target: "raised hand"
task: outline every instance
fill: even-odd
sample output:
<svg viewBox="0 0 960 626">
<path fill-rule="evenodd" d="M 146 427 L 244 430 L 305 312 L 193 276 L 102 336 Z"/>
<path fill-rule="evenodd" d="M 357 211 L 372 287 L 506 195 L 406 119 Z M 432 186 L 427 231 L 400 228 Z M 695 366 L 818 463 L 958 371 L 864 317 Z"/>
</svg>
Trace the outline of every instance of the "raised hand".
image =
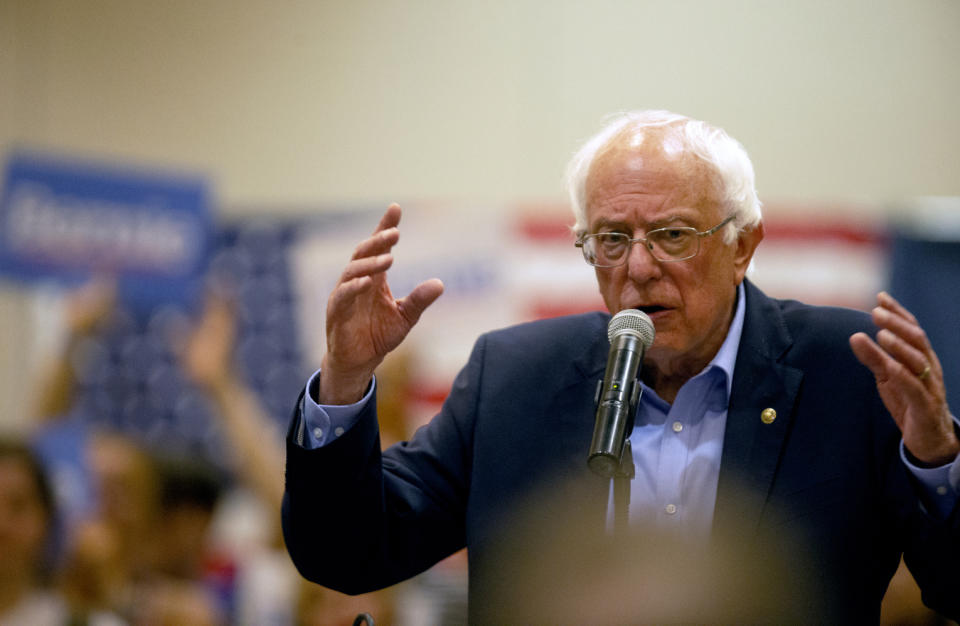
<svg viewBox="0 0 960 626">
<path fill-rule="evenodd" d="M 92 333 L 99 324 L 108 318 L 115 308 L 117 297 L 117 290 L 115 280 L 104 277 L 96 277 L 69 294 L 65 302 L 65 320 L 69 332 L 76 336 L 84 336 Z"/>
<path fill-rule="evenodd" d="M 237 333 L 235 312 L 231 303 L 221 296 L 212 293 L 207 296 L 202 316 L 186 337 L 178 351 L 180 359 L 185 371 L 192 381 L 210 391 L 216 392 L 227 387 L 236 376 L 233 370 L 232 362 Z"/>
<path fill-rule="evenodd" d="M 875 341 L 864 333 L 855 333 L 849 341 L 856 356 L 874 375 L 881 398 L 902 432 L 904 444 L 909 452 L 922 462 L 933 465 L 944 464 L 955 459 L 960 448 L 948 407 L 941 365 L 926 335 L 914 316 L 887 293 L 881 292 L 878 296 L 878 306 L 872 310 L 873 321 L 880 328 Z"/>
<path fill-rule="evenodd" d="M 328 300 L 326 323 L 327 350 L 321 366 L 319 401 L 324 404 L 345 404 L 355 402 L 361 398 L 376 368 L 387 354 L 399 345 L 419 319 L 423 311 L 443 293 L 443 283 L 435 278 L 418 284 L 406 297 L 395 299 L 386 281 L 386 272 L 393 263 L 392 249 L 399 239 L 400 206 L 393 204 L 386 211 L 372 235 L 359 244 Z"/>
</svg>

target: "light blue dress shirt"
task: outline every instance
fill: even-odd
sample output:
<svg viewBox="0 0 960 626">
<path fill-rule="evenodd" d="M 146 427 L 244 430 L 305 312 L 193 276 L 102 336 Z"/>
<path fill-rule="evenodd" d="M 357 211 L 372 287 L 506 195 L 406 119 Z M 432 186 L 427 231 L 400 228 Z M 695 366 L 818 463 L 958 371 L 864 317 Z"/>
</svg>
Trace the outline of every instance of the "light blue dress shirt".
<svg viewBox="0 0 960 626">
<path fill-rule="evenodd" d="M 634 428 L 630 437 L 636 476 L 631 482 L 629 516 L 632 523 L 684 530 L 696 536 L 708 537 L 715 506 L 723 442 L 734 370 L 745 314 L 745 296 L 742 284 L 738 289 L 736 311 L 724 343 L 709 364 L 681 387 L 672 405 L 664 401 L 643 382 Z"/>
<path fill-rule="evenodd" d="M 708 537 L 715 507 L 724 433 L 735 365 L 745 316 L 745 292 L 742 284 L 738 288 L 737 309 L 726 338 L 719 351 L 705 369 L 683 385 L 672 405 L 659 398 L 653 390 L 643 385 L 631 441 L 636 474 L 631 483 L 630 519 L 632 523 L 645 523 L 678 530 L 691 537 Z M 304 449 L 318 448 L 338 437 L 355 424 L 361 411 L 373 397 L 376 383 L 374 378 L 363 398 L 355 404 L 341 406 L 319 405 L 308 393 L 304 396 L 302 421 L 297 426 L 297 441 Z M 901 459 L 922 485 L 924 505 L 942 519 L 954 508 L 960 491 L 960 461 L 928 470 L 912 464 L 901 441 Z M 310 390 L 321 372 L 317 371 L 307 383 Z M 608 518 L 613 515 L 612 485 Z"/>
</svg>

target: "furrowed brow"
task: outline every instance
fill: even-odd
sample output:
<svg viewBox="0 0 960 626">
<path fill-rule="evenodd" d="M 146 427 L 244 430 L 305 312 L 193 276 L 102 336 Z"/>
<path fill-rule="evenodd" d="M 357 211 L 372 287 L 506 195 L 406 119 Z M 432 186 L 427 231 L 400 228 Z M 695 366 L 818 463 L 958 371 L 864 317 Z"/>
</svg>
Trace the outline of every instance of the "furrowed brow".
<svg viewBox="0 0 960 626">
<path fill-rule="evenodd" d="M 649 230 L 650 230 L 672 226 L 695 226 L 695 223 L 691 216 L 685 214 L 675 213 L 659 219 L 655 220 L 648 225 Z"/>
<path fill-rule="evenodd" d="M 601 218 L 594 223 L 590 229 L 590 232 L 621 232 L 630 233 L 632 230 L 627 223 L 621 220 L 612 220 Z"/>
<path fill-rule="evenodd" d="M 646 232 L 653 230 L 670 226 L 686 226 L 695 227 L 695 221 L 690 215 L 675 213 L 658 219 L 646 224 Z M 624 220 L 615 219 L 599 218 L 591 227 L 589 232 L 620 232 L 631 233 L 636 229 Z"/>
</svg>

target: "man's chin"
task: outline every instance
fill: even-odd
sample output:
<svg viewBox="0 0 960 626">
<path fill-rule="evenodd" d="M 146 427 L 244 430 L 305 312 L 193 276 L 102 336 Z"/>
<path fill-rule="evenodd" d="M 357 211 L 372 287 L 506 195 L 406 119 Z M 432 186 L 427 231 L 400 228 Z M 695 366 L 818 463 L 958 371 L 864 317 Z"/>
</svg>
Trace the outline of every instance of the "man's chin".
<svg viewBox="0 0 960 626">
<path fill-rule="evenodd" d="M 656 337 L 653 345 L 644 353 L 643 368 L 651 367 L 657 369 L 663 369 L 672 360 L 678 356 L 678 352 L 670 346 L 660 342 L 660 337 Z"/>
</svg>

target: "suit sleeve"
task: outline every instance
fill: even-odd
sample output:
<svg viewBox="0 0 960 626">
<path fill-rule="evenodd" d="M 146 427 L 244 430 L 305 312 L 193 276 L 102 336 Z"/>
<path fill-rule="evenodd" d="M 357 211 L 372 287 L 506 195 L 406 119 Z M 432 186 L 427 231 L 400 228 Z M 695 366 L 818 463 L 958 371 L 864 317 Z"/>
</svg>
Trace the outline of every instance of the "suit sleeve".
<svg viewBox="0 0 960 626">
<path fill-rule="evenodd" d="M 953 620 L 960 620 L 960 522 L 960 508 L 955 502 L 952 511 L 931 511 L 924 502 L 924 488 L 911 473 L 910 480 L 915 483 L 913 487 L 915 495 L 912 514 L 906 517 L 905 528 L 904 560 L 921 589 L 923 603 Z"/>
<path fill-rule="evenodd" d="M 298 402 L 287 437 L 287 457 L 282 522 L 287 549 L 298 570 L 306 579 L 345 593 L 358 594 L 385 587 L 418 574 L 465 545 L 465 512 L 468 495 L 472 432 L 478 403 L 478 390 L 483 368 L 484 339 L 479 340 L 467 365 L 460 373 L 440 413 L 407 442 L 402 442 L 381 453 L 375 401 L 366 403 L 353 427 L 320 449 L 306 449 L 296 443 L 296 426 L 302 421 L 303 395 Z"/>
</svg>

